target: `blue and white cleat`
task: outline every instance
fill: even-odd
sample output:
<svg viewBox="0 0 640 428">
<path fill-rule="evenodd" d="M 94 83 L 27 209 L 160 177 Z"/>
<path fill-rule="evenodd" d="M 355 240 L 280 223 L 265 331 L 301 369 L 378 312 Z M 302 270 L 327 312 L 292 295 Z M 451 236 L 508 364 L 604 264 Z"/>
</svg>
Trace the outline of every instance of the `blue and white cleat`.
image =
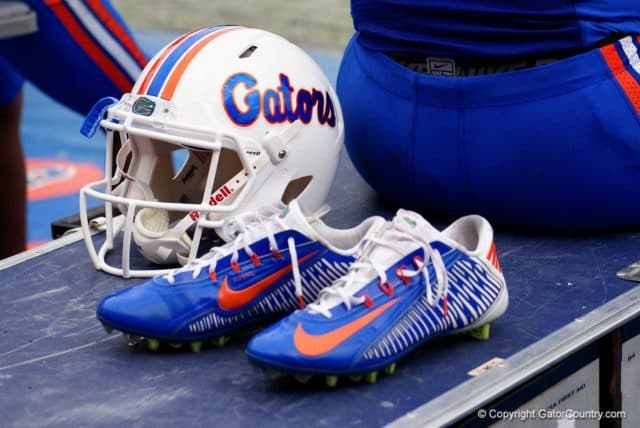
<svg viewBox="0 0 640 428">
<path fill-rule="evenodd" d="M 336 386 L 339 376 L 347 376 L 353 380 L 375 382 L 380 371 L 393 374 L 398 360 L 417 347 L 438 336 L 466 332 L 483 339 L 488 339 L 490 323 L 504 313 L 508 305 L 508 293 L 498 260 L 491 226 L 483 217 L 473 215 L 461 218 L 440 233 L 418 214 L 400 209 L 395 218 L 380 229 L 372 230 L 366 237 L 361 256 L 352 265 L 348 274 L 320 293 L 317 300 L 257 334 L 248 344 L 247 352 L 250 362 L 272 373 L 289 374 L 306 383 L 312 375 L 324 375 L 328 386 Z"/>
<path fill-rule="evenodd" d="M 149 348 L 156 351 L 162 341 L 178 347 L 189 342 L 193 351 L 199 351 L 204 341 L 212 341 L 220 346 L 224 345 L 229 334 L 245 327 L 277 319 L 316 299 L 319 292 L 347 272 L 365 235 L 371 230 L 384 227 L 385 221 L 379 217 L 371 217 L 353 229 L 341 230 L 330 228 L 317 217 L 305 217 L 295 200 L 285 210 L 267 209 L 260 213 L 244 214 L 233 219 L 229 224 L 238 234 L 234 240 L 221 247 L 215 247 L 207 254 L 184 267 L 164 276 L 158 276 L 140 285 L 123 290 L 104 299 L 98 306 L 97 316 L 108 332 L 114 329 L 123 332 L 128 343 L 133 346 L 144 337 Z"/>
</svg>

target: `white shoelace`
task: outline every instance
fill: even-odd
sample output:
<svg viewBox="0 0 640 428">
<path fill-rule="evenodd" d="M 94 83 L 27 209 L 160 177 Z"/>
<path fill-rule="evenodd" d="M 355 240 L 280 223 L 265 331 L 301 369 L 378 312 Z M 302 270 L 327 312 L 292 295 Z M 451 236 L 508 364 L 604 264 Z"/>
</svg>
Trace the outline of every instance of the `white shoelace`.
<svg viewBox="0 0 640 428">
<path fill-rule="evenodd" d="M 218 261 L 231 253 L 231 263 L 232 267 L 237 264 L 240 250 L 244 250 L 248 257 L 253 260 L 258 257 L 250 246 L 257 236 L 262 236 L 266 234 L 271 252 L 277 257 L 281 257 L 280 252 L 274 235 L 279 231 L 289 229 L 280 217 L 281 210 L 274 208 L 262 208 L 258 212 L 241 214 L 229 220 L 226 226 L 232 228 L 237 234 L 234 240 L 220 247 L 213 247 L 208 253 L 186 265 L 163 276 L 169 284 L 175 284 L 175 275 L 191 271 L 194 280 L 198 277 L 204 268 L 208 267 L 209 277 L 213 280 L 217 280 L 216 269 Z M 297 255 L 295 239 L 291 236 L 287 241 L 291 262 L 294 280 L 295 294 L 301 306 L 303 306 L 302 295 L 302 287 Z"/>
<path fill-rule="evenodd" d="M 413 261 L 417 269 L 413 270 L 405 268 L 396 270 L 397 276 L 410 279 L 422 273 L 424 279 L 428 305 L 435 306 L 443 296 L 446 303 L 446 297 L 448 290 L 448 280 L 447 271 L 441 254 L 430 246 L 428 242 L 420 240 L 409 234 L 390 229 L 381 237 L 371 237 L 366 245 L 373 245 L 385 247 L 401 255 L 405 254 L 402 244 L 404 242 L 417 243 L 423 251 L 425 259 L 421 261 L 417 256 Z M 330 309 L 334 306 L 332 296 L 337 297 L 350 310 L 353 305 L 364 304 L 368 297 L 364 295 L 355 295 L 351 290 L 360 272 L 366 275 L 367 271 L 372 270 L 380 282 L 381 288 L 389 286 L 385 267 L 381 266 L 370 258 L 371 253 L 367 254 L 365 249 L 365 253 L 357 262 L 353 263 L 347 275 L 337 280 L 330 286 L 321 291 L 317 300 L 307 306 L 311 311 L 317 312 L 328 318 L 332 317 Z M 431 259 L 436 276 L 435 287 L 431 287 L 428 267 Z"/>
</svg>

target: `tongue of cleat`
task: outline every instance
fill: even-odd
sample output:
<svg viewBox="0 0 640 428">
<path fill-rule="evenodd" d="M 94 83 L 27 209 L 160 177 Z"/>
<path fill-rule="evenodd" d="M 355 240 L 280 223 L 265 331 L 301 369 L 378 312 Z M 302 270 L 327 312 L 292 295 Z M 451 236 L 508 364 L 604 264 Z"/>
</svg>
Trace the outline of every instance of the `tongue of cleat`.
<svg viewBox="0 0 640 428">
<path fill-rule="evenodd" d="M 310 220 L 314 221 L 315 217 L 308 218 L 302 211 L 296 199 L 289 203 L 289 205 L 281 212 L 280 217 L 285 224 L 291 229 L 299 231 L 311 238 L 316 239 L 316 233 L 309 223 Z"/>
<path fill-rule="evenodd" d="M 436 239 L 442 234 L 419 214 L 411 211 L 400 209 L 392 221 L 393 227 L 397 230 L 414 236 L 418 239 L 430 242 Z"/>
<path fill-rule="evenodd" d="M 378 246 L 371 242 L 364 251 L 368 253 L 369 260 L 382 266 L 388 266 L 394 263 L 405 255 L 420 247 L 419 243 L 412 240 L 406 240 L 398 239 L 398 233 L 408 235 L 419 241 L 428 243 L 436 239 L 440 236 L 440 232 L 436 229 L 421 216 L 414 212 L 400 209 L 396 215 L 386 228 L 378 232 L 375 237 L 395 242 L 394 249 L 383 246 Z"/>
</svg>

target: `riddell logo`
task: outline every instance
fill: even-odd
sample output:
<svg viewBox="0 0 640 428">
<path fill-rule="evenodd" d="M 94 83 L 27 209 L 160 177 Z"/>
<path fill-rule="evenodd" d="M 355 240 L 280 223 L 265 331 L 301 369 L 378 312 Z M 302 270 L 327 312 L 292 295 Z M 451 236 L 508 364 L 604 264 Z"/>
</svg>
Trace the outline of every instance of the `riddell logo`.
<svg viewBox="0 0 640 428">
<path fill-rule="evenodd" d="M 210 197 L 209 202 L 209 206 L 215 206 L 219 204 L 225 200 L 228 196 L 232 194 L 234 190 L 226 185 L 220 189 L 214 194 Z M 196 211 L 192 211 L 188 214 L 194 222 L 199 218 L 200 214 Z"/>
</svg>

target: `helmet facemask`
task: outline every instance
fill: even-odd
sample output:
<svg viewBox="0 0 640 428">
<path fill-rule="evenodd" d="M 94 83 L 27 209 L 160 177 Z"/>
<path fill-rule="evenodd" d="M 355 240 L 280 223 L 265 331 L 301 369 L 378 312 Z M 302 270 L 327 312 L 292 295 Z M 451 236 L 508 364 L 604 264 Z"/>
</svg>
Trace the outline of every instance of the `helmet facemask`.
<svg viewBox="0 0 640 428">
<path fill-rule="evenodd" d="M 129 267 L 130 247 L 133 243 L 145 258 L 157 264 L 172 265 L 194 258 L 199 247 L 187 232 L 191 231 L 198 242 L 202 235 L 202 228 L 220 228 L 227 213 L 236 209 L 261 169 L 269 167 L 267 155 L 253 148 L 256 144 L 241 143 L 233 136 L 214 133 L 196 136 L 197 132 L 175 133 L 160 132 L 166 130 L 168 123 L 140 124 L 129 114 L 122 115 L 120 103 L 110 109 L 110 116 L 101 123 L 107 132 L 106 171 L 112 171 L 114 136 L 118 132 L 122 145 L 116 157 L 115 173 L 112 178 L 89 184 L 81 192 L 81 218 L 86 238 L 89 234 L 89 224 L 86 215 L 86 195 L 105 200 L 107 239 L 97 253 L 91 244 L 91 258 L 107 272 L 124 276 L 147 276 L 164 272 L 171 269 L 133 270 Z M 114 239 L 120 232 L 124 232 L 121 270 L 105 263 L 106 252 L 114 248 Z M 125 217 L 114 222 L 114 204 Z"/>
</svg>

